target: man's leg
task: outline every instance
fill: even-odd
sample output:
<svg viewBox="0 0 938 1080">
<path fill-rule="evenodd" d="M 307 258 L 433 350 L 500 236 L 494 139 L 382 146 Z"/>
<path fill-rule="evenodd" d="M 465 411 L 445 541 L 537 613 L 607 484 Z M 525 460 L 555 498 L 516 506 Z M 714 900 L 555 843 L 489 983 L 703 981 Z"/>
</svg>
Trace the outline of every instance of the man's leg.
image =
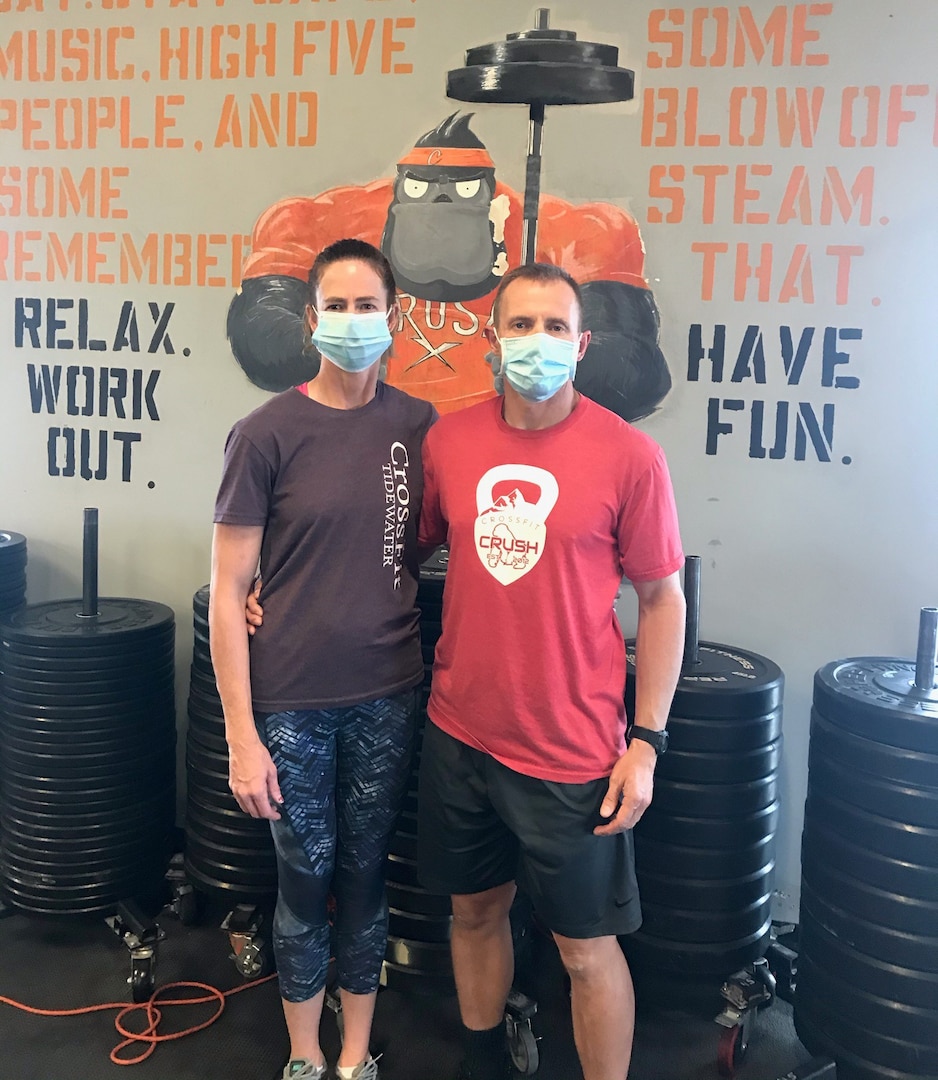
<svg viewBox="0 0 938 1080">
<path fill-rule="evenodd" d="M 512 983 L 514 962 L 512 937 L 509 916 L 516 889 L 513 881 L 479 893 L 452 896 L 453 918 L 451 934 L 451 951 L 461 1017 L 464 1025 L 471 1030 L 488 1030 L 502 1023 L 507 996 Z"/>
<path fill-rule="evenodd" d="M 499 817 L 488 798 L 486 774 L 492 759 L 427 723 L 423 741 L 418 802 L 419 835 L 418 856 L 420 883 L 431 892 L 451 894 L 454 918 L 451 935 L 453 964 L 464 1031 L 465 1050 L 460 1075 L 471 1080 L 503 1080 L 509 1068 L 504 1023 L 504 1007 L 513 976 L 513 949 L 509 913 L 515 891 L 514 879 L 517 860 L 517 841 Z"/>
<path fill-rule="evenodd" d="M 585 1080 L 626 1080 L 631 1056 L 634 1027 L 635 1003 L 633 987 L 627 963 L 616 938 L 612 936 L 586 939 L 567 938 L 555 933 L 554 937 L 570 980 L 574 1036 Z"/>
</svg>

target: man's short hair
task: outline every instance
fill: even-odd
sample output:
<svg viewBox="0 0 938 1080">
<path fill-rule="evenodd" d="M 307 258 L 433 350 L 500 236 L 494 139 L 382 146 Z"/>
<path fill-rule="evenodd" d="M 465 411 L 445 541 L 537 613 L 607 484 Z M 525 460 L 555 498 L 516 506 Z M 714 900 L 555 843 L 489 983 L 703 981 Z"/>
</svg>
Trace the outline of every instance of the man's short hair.
<svg viewBox="0 0 938 1080">
<path fill-rule="evenodd" d="M 323 273 L 329 266 L 342 261 L 352 260 L 363 262 L 371 266 L 382 280 L 386 290 L 388 309 L 394 304 L 398 292 L 392 268 L 386 256 L 377 248 L 371 244 L 356 238 L 345 238 L 334 242 L 320 251 L 313 264 L 308 276 L 308 284 L 311 301 L 315 304 L 315 294 L 320 284 Z"/>
<path fill-rule="evenodd" d="M 519 265 L 507 273 L 500 282 L 493 302 L 492 321 L 497 326 L 501 299 L 505 290 L 514 280 L 525 280 L 544 283 L 561 281 L 567 284 L 575 295 L 579 319 L 581 325 L 583 314 L 582 294 L 579 284 L 567 271 L 553 264 L 541 262 Z"/>
</svg>

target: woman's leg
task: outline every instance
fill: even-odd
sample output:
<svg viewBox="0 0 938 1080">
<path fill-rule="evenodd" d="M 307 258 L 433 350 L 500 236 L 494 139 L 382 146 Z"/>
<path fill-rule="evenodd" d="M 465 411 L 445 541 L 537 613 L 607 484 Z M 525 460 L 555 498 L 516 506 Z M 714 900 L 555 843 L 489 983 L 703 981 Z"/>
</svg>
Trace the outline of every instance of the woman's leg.
<svg viewBox="0 0 938 1080">
<path fill-rule="evenodd" d="M 336 737 L 337 710 L 275 713 L 262 719 L 261 735 L 275 763 L 284 803 L 279 821 L 270 822 L 278 862 L 278 895 L 273 924 L 273 941 L 284 1013 L 291 1043 L 290 1061 L 305 1060 L 318 1067 L 324 1061 L 318 1034 L 331 949 L 327 905 L 335 861 L 336 819 L 335 813 Z"/>
<path fill-rule="evenodd" d="M 334 886 L 336 902 L 336 961 L 344 1015 L 344 1041 L 338 1064 L 343 1068 L 352 1068 L 367 1059 L 376 994 L 387 941 L 387 907 L 384 880 L 388 848 L 411 769 L 417 702 L 416 690 L 347 709 L 338 734 L 336 805 L 338 842 Z"/>
</svg>

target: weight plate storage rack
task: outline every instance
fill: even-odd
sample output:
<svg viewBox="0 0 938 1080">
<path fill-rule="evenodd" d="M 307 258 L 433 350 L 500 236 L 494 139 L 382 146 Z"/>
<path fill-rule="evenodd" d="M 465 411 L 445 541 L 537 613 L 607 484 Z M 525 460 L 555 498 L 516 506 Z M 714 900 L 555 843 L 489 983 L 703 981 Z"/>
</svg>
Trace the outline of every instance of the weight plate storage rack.
<svg viewBox="0 0 938 1080">
<path fill-rule="evenodd" d="M 389 987 L 433 993 L 452 993 L 454 989 L 449 944 L 451 917 L 450 897 L 431 893 L 421 887 L 417 879 L 417 797 L 420 754 L 426 720 L 426 705 L 429 697 L 435 646 L 441 634 L 442 607 L 448 552 L 443 548 L 422 565 L 417 592 L 417 605 L 420 610 L 420 632 L 425 675 L 420 692 L 415 755 L 396 831 L 392 837 L 386 871 L 389 918 L 388 946 L 382 977 Z"/>
<path fill-rule="evenodd" d="M 24 606 L 0 618 L 0 891 L 8 905 L 25 912 L 46 915 L 73 915 L 111 911 L 123 900 L 158 895 L 171 853 L 175 795 L 174 616 L 170 607 L 146 600 L 97 596 L 97 510 L 85 510 L 82 598 Z"/>
<path fill-rule="evenodd" d="M 193 597 L 194 643 L 187 708 L 186 773 L 187 778 L 185 872 L 192 884 L 208 896 L 237 902 L 273 900 L 277 891 L 277 874 L 275 853 L 268 821 L 250 817 L 241 810 L 230 791 L 224 717 L 211 658 L 208 620 L 209 588 L 206 584 Z"/>
<path fill-rule="evenodd" d="M 653 801 L 634 829 L 636 865 L 644 921 L 640 931 L 621 940 L 623 948 L 640 982 L 674 988 L 678 975 L 687 988 L 718 990 L 722 978 L 761 957 L 770 941 L 776 831 L 779 813 L 778 771 L 781 749 L 783 674 L 775 662 L 739 647 L 699 640 L 700 557 L 686 559 L 684 582 L 687 610 L 684 661 L 667 724 L 671 744 L 656 766 Z M 627 642 L 626 712 L 634 718 L 635 688 L 635 642 Z"/>
<path fill-rule="evenodd" d="M 0 530 L 0 614 L 4 614 L 15 610 L 25 604 L 27 583 L 27 537 L 15 532 Z"/>
<path fill-rule="evenodd" d="M 938 608 L 921 610 L 916 661 L 885 657 L 849 658 L 829 663 L 815 673 L 802 853 L 800 936 L 794 1018 L 797 1034 L 811 1051 L 835 1057 L 841 1080 L 921 1080 L 938 1076 L 938 690 L 935 667 L 938 636 Z"/>
</svg>

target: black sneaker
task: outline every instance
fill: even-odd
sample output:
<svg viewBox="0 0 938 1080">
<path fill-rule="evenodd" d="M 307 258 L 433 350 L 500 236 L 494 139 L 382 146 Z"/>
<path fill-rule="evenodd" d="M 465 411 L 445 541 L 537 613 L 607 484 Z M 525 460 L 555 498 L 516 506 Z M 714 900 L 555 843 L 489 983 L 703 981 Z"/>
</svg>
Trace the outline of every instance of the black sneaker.
<svg viewBox="0 0 938 1080">
<path fill-rule="evenodd" d="M 464 1059 L 461 1063 L 455 1080 L 512 1080 L 516 1075 L 513 1068 L 510 1056 L 506 1053 L 499 1068 L 498 1064 L 493 1071 L 471 1071 Z"/>
</svg>

